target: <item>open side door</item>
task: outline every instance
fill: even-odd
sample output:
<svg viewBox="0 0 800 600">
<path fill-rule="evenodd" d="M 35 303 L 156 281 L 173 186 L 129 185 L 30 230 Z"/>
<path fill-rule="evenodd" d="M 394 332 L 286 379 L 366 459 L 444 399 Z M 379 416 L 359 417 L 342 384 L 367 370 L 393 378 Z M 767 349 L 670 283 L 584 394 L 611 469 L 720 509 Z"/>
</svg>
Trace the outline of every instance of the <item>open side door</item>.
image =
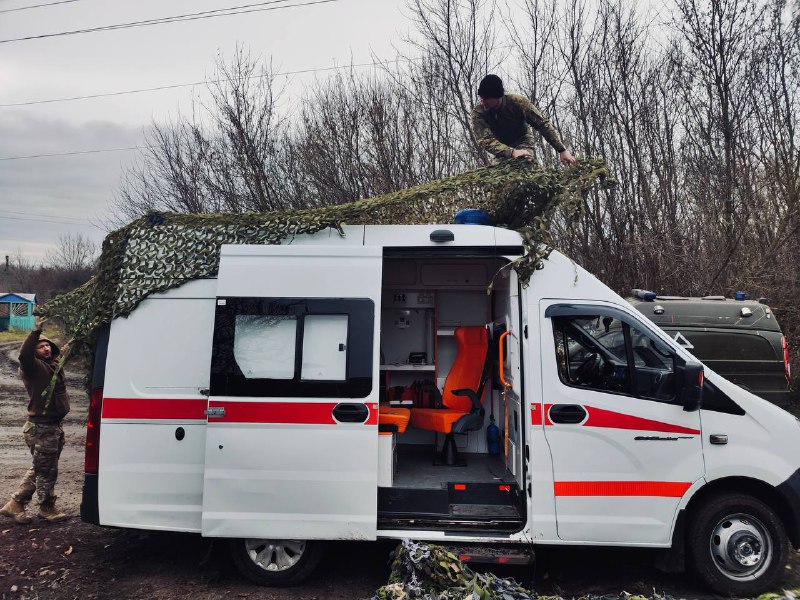
<svg viewBox="0 0 800 600">
<path fill-rule="evenodd" d="M 525 487 L 525 467 L 524 448 L 528 442 L 525 435 L 526 411 L 523 404 L 524 395 L 521 346 L 524 333 L 521 324 L 520 295 L 521 289 L 515 269 L 509 269 L 508 275 L 509 279 L 508 305 L 501 316 L 503 332 L 496 341 L 498 347 L 494 350 L 499 353 L 498 372 L 493 375 L 498 381 L 504 404 L 504 423 L 500 424 L 501 429 L 508 434 L 504 436 L 504 451 L 506 458 L 506 466 L 513 475 L 521 490 Z"/>
<path fill-rule="evenodd" d="M 377 367 L 382 259 L 380 246 L 223 246 L 220 265 L 207 419 L 202 525 L 203 536 L 226 537 L 312 539 L 375 539 L 377 514 L 378 378 Z"/>
</svg>

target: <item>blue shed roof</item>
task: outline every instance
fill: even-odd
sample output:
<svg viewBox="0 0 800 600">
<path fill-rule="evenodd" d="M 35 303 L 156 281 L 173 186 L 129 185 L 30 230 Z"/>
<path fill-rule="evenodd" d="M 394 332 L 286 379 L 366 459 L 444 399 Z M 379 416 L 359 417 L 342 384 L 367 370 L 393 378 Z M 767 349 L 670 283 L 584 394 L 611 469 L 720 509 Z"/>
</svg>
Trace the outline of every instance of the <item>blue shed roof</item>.
<svg viewBox="0 0 800 600">
<path fill-rule="evenodd" d="M 18 303 L 22 302 L 36 304 L 36 298 L 35 294 L 17 293 L 6 293 L 0 292 L 0 303 Z"/>
</svg>

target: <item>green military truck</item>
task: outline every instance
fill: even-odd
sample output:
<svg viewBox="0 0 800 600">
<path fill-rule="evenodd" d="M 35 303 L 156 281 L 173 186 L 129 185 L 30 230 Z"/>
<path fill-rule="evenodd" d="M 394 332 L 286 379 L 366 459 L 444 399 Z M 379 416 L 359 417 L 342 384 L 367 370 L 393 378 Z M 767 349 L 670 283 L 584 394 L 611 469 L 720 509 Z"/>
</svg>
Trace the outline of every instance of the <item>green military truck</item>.
<svg viewBox="0 0 800 600">
<path fill-rule="evenodd" d="M 757 301 L 746 299 L 746 294 L 737 291 L 735 299 L 718 296 L 693 297 L 671 296 L 660 296 L 650 291 L 635 288 L 629 300 L 633 306 L 664 330 L 707 366 L 737 385 L 777 405 L 785 407 L 789 402 L 790 363 L 787 342 L 774 315 L 764 299 Z"/>
</svg>

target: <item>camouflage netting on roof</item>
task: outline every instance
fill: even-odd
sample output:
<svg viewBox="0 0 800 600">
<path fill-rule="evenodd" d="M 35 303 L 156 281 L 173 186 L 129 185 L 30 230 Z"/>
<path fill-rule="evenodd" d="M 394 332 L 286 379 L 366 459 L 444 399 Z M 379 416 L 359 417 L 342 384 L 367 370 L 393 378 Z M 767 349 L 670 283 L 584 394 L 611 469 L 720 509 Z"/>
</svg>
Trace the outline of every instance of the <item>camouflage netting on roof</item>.
<svg viewBox="0 0 800 600">
<path fill-rule="evenodd" d="M 461 208 L 480 208 L 494 216 L 496 223 L 522 232 L 527 253 L 515 267 L 526 281 L 550 250 L 549 224 L 556 215 L 572 218 L 582 212 L 585 194 L 591 190 L 613 185 L 603 159 L 588 159 L 569 169 L 542 168 L 522 160 L 509 160 L 382 196 L 349 203 L 310 209 L 240 214 L 197 214 L 151 213 L 108 235 L 104 242 L 97 275 L 80 288 L 60 296 L 38 309 L 38 314 L 61 322 L 69 334 L 77 340 L 92 343 L 93 333 L 113 318 L 127 315 L 148 295 L 173 288 L 193 279 L 216 276 L 219 263 L 219 252 L 221 244 L 278 244 L 294 235 L 316 232 L 331 227 L 341 230 L 343 224 L 430 224 L 451 222 L 454 214 Z"/>
<path fill-rule="evenodd" d="M 510 578 L 501 578 L 489 573 L 477 573 L 464 564 L 451 552 L 441 546 L 404 540 L 393 553 L 392 568 L 388 584 L 379 588 L 371 600 L 559 600 L 561 597 L 540 595 L 523 587 Z M 616 600 L 620 599 L 637 600 L 670 600 L 669 596 L 654 594 L 650 596 L 631 595 L 623 592 L 615 595 L 584 595 L 578 600 Z"/>
</svg>

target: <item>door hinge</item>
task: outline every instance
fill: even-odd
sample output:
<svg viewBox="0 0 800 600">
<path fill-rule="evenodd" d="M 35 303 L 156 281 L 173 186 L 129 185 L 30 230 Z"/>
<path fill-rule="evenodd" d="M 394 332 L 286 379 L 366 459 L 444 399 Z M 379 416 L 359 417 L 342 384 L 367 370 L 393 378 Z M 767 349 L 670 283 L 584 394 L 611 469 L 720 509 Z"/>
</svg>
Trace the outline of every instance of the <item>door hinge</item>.
<svg viewBox="0 0 800 600">
<path fill-rule="evenodd" d="M 528 339 L 528 326 L 526 323 L 523 330 L 525 340 L 526 339 Z"/>
<path fill-rule="evenodd" d="M 214 417 L 216 418 L 220 418 L 225 416 L 225 407 L 208 407 L 204 412 L 205 415 L 210 418 Z"/>
</svg>

